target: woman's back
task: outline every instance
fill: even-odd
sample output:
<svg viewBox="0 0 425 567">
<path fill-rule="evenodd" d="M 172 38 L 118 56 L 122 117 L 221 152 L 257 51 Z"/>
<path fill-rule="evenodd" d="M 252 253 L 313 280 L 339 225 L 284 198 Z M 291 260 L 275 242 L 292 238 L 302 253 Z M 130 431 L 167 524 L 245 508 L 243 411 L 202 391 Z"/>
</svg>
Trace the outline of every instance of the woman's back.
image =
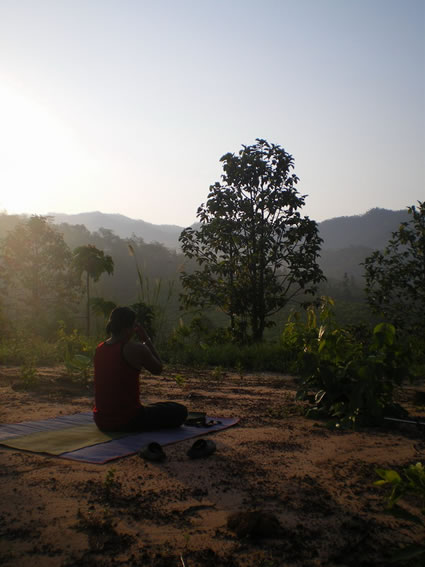
<svg viewBox="0 0 425 567">
<path fill-rule="evenodd" d="M 106 341 L 99 344 L 96 350 L 94 360 L 94 370 L 95 398 L 94 419 L 100 429 L 110 429 L 122 427 L 133 418 L 141 407 L 140 399 L 139 370 L 132 368 L 124 358 L 122 351 L 125 341 L 118 341 L 110 344 Z"/>
</svg>

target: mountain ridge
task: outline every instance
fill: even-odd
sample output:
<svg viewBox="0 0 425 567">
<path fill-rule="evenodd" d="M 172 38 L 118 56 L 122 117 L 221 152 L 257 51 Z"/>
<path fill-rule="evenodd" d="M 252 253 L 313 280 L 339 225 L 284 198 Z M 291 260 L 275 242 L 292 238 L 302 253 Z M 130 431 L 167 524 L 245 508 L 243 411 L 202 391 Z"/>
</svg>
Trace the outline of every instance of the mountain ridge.
<svg viewBox="0 0 425 567">
<path fill-rule="evenodd" d="M 382 249 L 387 243 L 393 232 L 397 230 L 401 222 L 408 220 L 409 216 L 406 208 L 398 211 L 375 207 L 363 214 L 337 217 L 318 222 L 319 233 L 323 241 L 322 250 L 336 250 L 353 247 L 366 247 L 372 249 Z M 134 235 L 141 238 L 146 242 L 158 242 L 169 248 L 179 249 L 178 237 L 185 227 L 167 224 L 158 225 L 139 219 L 134 219 L 118 213 L 103 213 L 98 211 L 73 214 L 57 213 L 49 213 L 53 218 L 55 224 L 66 223 L 72 225 L 82 224 L 92 233 L 102 228 L 111 230 L 118 236 L 122 238 L 130 238 Z M 192 226 L 197 226 L 195 222 Z"/>
<path fill-rule="evenodd" d="M 53 217 L 55 224 L 67 223 L 73 225 L 83 224 L 91 233 L 103 228 L 111 230 L 118 236 L 122 238 L 129 238 L 135 235 L 142 238 L 147 242 L 158 242 L 170 248 L 178 248 L 178 237 L 183 228 L 176 225 L 158 225 L 139 219 L 134 219 L 118 213 L 103 213 L 99 211 L 94 211 L 74 214 L 58 213 L 48 213 L 48 216 Z"/>
</svg>

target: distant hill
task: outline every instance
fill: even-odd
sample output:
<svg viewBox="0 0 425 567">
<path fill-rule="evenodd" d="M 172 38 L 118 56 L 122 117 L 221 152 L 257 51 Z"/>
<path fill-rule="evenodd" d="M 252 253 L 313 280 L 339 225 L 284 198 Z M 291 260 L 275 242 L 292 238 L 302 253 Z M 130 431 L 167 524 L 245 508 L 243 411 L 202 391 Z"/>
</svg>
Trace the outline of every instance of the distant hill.
<svg viewBox="0 0 425 567">
<path fill-rule="evenodd" d="M 352 247 L 359 247 L 369 249 L 382 249 L 401 222 L 407 220 L 409 216 L 406 210 L 395 211 L 379 208 L 375 208 L 362 215 L 337 217 L 318 223 L 320 235 L 324 240 L 322 250 L 339 250 Z M 137 220 L 118 214 L 106 214 L 99 211 L 76 214 L 49 213 L 57 224 L 66 223 L 73 225 L 79 224 L 83 225 L 91 232 L 104 228 L 112 230 L 116 235 L 122 238 L 129 238 L 134 234 L 147 242 L 159 242 L 170 248 L 178 248 L 178 238 L 184 227 L 173 225 L 156 225 L 141 220 Z"/>
<path fill-rule="evenodd" d="M 146 243 L 155 242 L 159 242 L 169 248 L 178 248 L 178 238 L 183 228 L 175 225 L 157 225 L 146 222 L 142 220 L 135 220 L 120 214 L 108 214 L 97 211 L 91 212 L 75 214 L 49 213 L 49 216 L 53 216 L 55 224 L 67 223 L 71 225 L 84 225 L 90 232 L 94 232 L 101 228 L 110 229 L 118 236 L 122 238 L 130 238 L 133 234 L 142 238 Z"/>
<path fill-rule="evenodd" d="M 393 232 L 397 230 L 401 222 L 406 221 L 410 218 L 406 210 L 395 211 L 379 208 L 375 208 L 362 215 L 337 217 L 318 223 L 320 235 L 324 240 L 321 251 L 320 264 L 326 276 L 340 281 L 346 274 L 355 278 L 361 278 L 363 274 L 362 262 L 373 250 L 384 249 Z M 112 230 L 119 238 L 129 238 L 133 235 L 143 239 L 145 243 L 159 242 L 170 249 L 179 250 L 179 244 L 178 239 L 183 227 L 175 225 L 157 225 L 140 220 L 136 220 L 119 214 L 107 214 L 96 211 L 76 214 L 48 213 L 58 225 L 65 223 L 71 226 L 78 225 L 84 225 L 89 232 L 93 233 L 102 228 Z M 22 216 L 15 215 L 0 214 L 0 240 L 14 227 Z"/>
<path fill-rule="evenodd" d="M 394 211 L 380 208 L 375 208 L 362 215 L 337 217 L 318 223 L 320 235 L 324 240 L 321 253 L 320 264 L 325 274 L 329 278 L 341 280 L 345 274 L 357 278 L 361 278 L 363 274 L 362 262 L 374 250 L 384 248 L 391 236 L 392 232 L 396 231 L 401 223 L 409 218 L 407 210 Z M 111 229 L 118 237 L 127 238 L 133 235 L 143 238 L 146 243 L 157 242 L 164 244 L 169 249 L 179 249 L 178 239 L 183 227 L 175 225 L 156 225 L 140 220 L 135 220 L 119 214 L 105 214 L 98 211 L 71 215 L 51 213 L 54 218 L 54 222 L 58 224 L 65 223 L 72 225 L 79 224 L 84 225 L 92 233 L 100 228 Z"/>
<path fill-rule="evenodd" d="M 379 208 L 375 208 L 362 215 L 337 217 L 318 223 L 321 238 L 324 240 L 323 249 L 340 249 L 354 246 L 358 246 L 376 249 L 381 249 L 385 247 L 392 233 L 398 229 L 400 223 L 409 219 L 407 209 L 395 211 Z"/>
</svg>

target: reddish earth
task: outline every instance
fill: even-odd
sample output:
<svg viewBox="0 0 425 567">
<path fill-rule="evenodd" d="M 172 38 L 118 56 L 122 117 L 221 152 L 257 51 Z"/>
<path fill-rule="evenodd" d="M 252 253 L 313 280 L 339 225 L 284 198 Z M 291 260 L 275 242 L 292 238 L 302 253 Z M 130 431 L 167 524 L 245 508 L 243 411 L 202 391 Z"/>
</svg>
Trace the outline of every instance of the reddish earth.
<svg viewBox="0 0 425 567">
<path fill-rule="evenodd" d="M 365 429 L 355 432 L 328 430 L 323 423 L 302 417 L 303 404 L 295 401 L 295 379 L 278 374 L 238 374 L 168 368 L 163 379 L 145 375 L 141 380 L 146 401 L 166 399 L 184 402 L 191 410 L 206 411 L 210 416 L 240 416 L 239 425 L 212 435 L 218 451 L 204 460 L 190 460 L 186 454 L 193 440 L 165 447 L 167 460 L 160 464 L 146 462 L 136 455 L 102 465 L 91 465 L 0 447 L 0 564 L 4 567 L 138 566 L 167 567 L 318 567 L 387 566 L 397 549 L 421 538 L 422 534 L 407 521 L 396 520 L 385 513 L 385 489 L 374 487 L 375 468 L 398 468 L 424 460 L 425 438 L 422 430 L 410 425 Z M 1 424 L 46 418 L 92 409 L 92 391 L 69 380 L 61 368 L 39 368 L 35 385 L 24 391 L 18 368 L 0 366 Z M 414 415 L 425 415 L 425 408 L 414 405 L 411 389 L 399 393 L 399 401 Z"/>
</svg>

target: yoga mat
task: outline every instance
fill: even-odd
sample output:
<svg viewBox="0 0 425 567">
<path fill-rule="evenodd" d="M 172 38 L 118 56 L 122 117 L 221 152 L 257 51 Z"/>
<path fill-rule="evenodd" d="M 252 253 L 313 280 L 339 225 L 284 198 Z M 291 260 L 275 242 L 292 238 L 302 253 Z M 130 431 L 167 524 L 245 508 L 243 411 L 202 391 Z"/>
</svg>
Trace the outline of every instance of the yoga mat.
<svg viewBox="0 0 425 567">
<path fill-rule="evenodd" d="M 76 414 L 62 416 L 36 421 L 30 421 L 14 424 L 0 424 L 0 444 L 3 439 L 8 439 L 10 438 L 48 430 L 57 430 L 83 424 L 93 424 L 93 412 L 86 412 Z"/>
<path fill-rule="evenodd" d="M 46 420 L 0 425 L 0 444 L 13 448 L 35 452 L 45 453 L 66 459 L 97 464 L 102 464 L 106 462 L 136 453 L 143 446 L 153 441 L 166 445 L 222 430 L 237 424 L 239 418 L 206 418 L 221 422 L 209 427 L 182 426 L 177 428 L 137 433 L 104 433 L 99 431 L 93 422 L 92 412 L 69 415 Z"/>
<path fill-rule="evenodd" d="M 1 441 L 0 443 L 13 448 L 47 453 L 53 455 L 59 455 L 66 452 L 70 452 L 84 447 L 106 442 L 119 437 L 125 436 L 127 433 L 109 433 L 101 432 L 94 423 L 90 423 L 67 428 L 63 428 L 56 430 L 51 430 L 15 437 Z"/>
</svg>

